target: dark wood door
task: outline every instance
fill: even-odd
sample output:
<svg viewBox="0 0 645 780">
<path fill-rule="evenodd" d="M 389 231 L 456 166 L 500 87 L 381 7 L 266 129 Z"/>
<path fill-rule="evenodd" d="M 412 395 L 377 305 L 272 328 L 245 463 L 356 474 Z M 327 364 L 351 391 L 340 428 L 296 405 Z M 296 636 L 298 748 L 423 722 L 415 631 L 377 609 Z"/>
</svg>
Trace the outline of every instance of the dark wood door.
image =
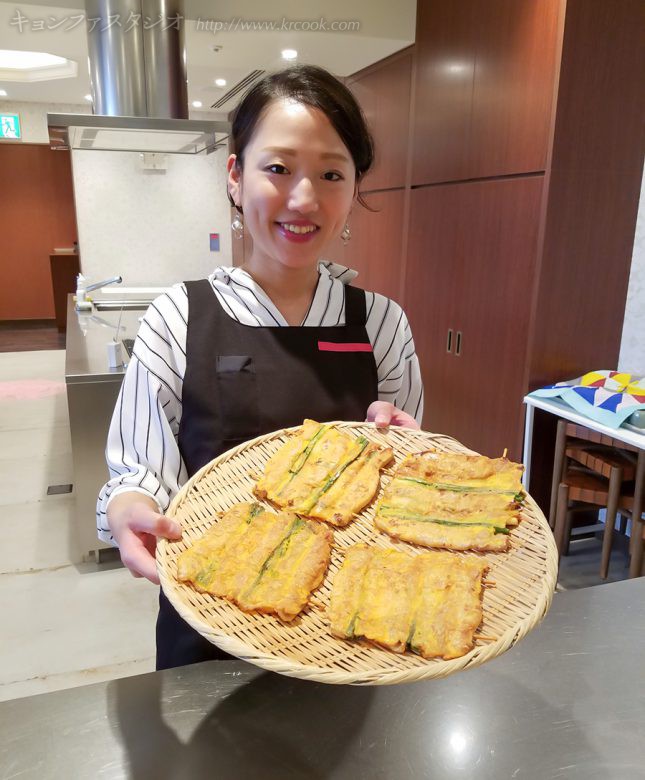
<svg viewBox="0 0 645 780">
<path fill-rule="evenodd" d="M 506 447 L 513 458 L 520 458 L 522 406 L 526 370 L 528 328 L 535 272 L 542 176 L 520 179 L 474 182 L 416 189 L 412 191 L 406 290 L 406 307 L 422 369 L 426 396 L 424 426 L 428 430 L 449 434 L 480 453 L 499 456 Z M 453 331 L 452 351 L 447 351 L 447 331 Z M 456 355 L 458 333 L 460 354 Z"/>
<path fill-rule="evenodd" d="M 460 191 L 459 208 L 468 226 L 466 237 L 466 261 L 460 282 L 454 328 L 461 334 L 461 354 L 453 359 L 456 366 L 449 394 L 460 413 L 452 415 L 454 435 L 472 449 L 490 456 L 500 456 L 506 447 L 513 458 L 521 458 L 521 422 L 523 418 L 522 399 L 525 393 L 529 322 L 535 279 L 540 202 L 542 193 L 543 176 L 478 182 L 454 186 Z"/>
<path fill-rule="evenodd" d="M 411 326 L 423 378 L 425 398 L 423 428 L 433 432 L 453 434 L 458 426 L 459 411 L 453 403 L 450 390 L 454 385 L 457 367 L 454 356 L 448 352 L 448 331 L 452 328 L 453 350 L 457 307 L 461 294 L 460 286 L 464 271 L 467 230 L 459 204 L 460 193 L 455 186 L 448 185 L 411 190 L 407 267 L 405 290 L 405 308 Z"/>
</svg>

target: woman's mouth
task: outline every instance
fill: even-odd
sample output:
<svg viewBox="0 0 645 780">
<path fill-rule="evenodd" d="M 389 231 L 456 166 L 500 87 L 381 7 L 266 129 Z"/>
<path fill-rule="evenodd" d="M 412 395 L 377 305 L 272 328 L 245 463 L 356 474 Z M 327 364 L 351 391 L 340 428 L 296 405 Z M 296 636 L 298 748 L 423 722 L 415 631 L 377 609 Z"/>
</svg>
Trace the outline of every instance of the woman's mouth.
<svg viewBox="0 0 645 780">
<path fill-rule="evenodd" d="M 283 237 L 292 242 L 301 243 L 311 240 L 317 233 L 320 229 L 317 225 L 310 223 L 282 222 L 277 223 L 280 232 Z"/>
</svg>

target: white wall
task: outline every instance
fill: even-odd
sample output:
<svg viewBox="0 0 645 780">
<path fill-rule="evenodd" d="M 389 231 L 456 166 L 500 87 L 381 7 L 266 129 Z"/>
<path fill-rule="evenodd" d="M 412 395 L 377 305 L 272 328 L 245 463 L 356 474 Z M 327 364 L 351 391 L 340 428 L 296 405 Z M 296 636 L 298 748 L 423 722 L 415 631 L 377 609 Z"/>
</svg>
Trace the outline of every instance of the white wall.
<svg viewBox="0 0 645 780">
<path fill-rule="evenodd" d="M 165 286 L 180 281 L 205 277 L 217 265 L 232 264 L 229 205 L 226 196 L 226 149 L 221 149 L 209 155 L 169 155 L 165 157 L 166 171 L 143 171 L 141 157 L 138 153 L 86 151 L 73 151 L 73 173 L 82 271 L 94 282 L 120 273 L 126 286 Z M 220 252 L 210 252 L 209 235 L 212 231 L 220 233 Z"/>
<path fill-rule="evenodd" d="M 645 377 L 645 172 L 642 183 L 629 284 L 625 312 L 618 369 Z"/>
<path fill-rule="evenodd" d="M 217 265 L 232 264 L 229 204 L 226 195 L 226 148 L 207 155 L 166 155 L 166 171 L 144 171 L 139 153 L 88 151 L 72 151 L 72 163 L 81 269 L 94 282 L 120 273 L 127 286 L 165 286 L 180 281 L 205 277 Z M 0 112 L 20 114 L 24 143 L 49 143 L 46 113 L 92 113 L 89 105 L 71 105 L 0 101 Z M 209 246 L 210 232 L 220 233 L 220 252 L 211 252 Z"/>
</svg>

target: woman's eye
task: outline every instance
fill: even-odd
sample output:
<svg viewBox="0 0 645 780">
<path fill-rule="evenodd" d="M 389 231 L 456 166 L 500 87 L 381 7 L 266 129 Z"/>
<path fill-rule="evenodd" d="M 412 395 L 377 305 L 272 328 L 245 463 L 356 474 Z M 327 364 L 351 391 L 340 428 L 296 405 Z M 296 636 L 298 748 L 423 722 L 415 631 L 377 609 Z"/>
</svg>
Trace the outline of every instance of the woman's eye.
<svg viewBox="0 0 645 780">
<path fill-rule="evenodd" d="M 273 173 L 280 174 L 286 173 L 288 171 L 284 165 L 277 163 L 267 166 L 267 170 Z"/>
<path fill-rule="evenodd" d="M 334 171 L 329 171 L 324 174 L 323 173 L 323 178 L 330 181 L 338 181 L 342 179 L 343 177 L 338 173 Z"/>
</svg>

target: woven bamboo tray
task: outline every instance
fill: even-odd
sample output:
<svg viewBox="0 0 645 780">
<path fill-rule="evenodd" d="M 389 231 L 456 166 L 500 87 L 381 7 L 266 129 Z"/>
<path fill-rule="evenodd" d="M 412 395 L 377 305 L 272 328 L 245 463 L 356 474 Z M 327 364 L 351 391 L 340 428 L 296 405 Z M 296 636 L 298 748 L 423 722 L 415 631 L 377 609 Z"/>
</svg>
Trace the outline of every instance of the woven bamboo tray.
<svg viewBox="0 0 645 780">
<path fill-rule="evenodd" d="M 540 622 L 550 605 L 557 578 L 557 553 L 549 525 L 534 501 L 527 496 L 518 527 L 510 530 L 510 552 L 485 554 L 490 566 L 485 582 L 495 583 L 483 593 L 483 619 L 474 650 L 459 658 L 447 661 L 439 659 L 427 660 L 408 652 L 401 655 L 359 642 L 342 641 L 331 636 L 326 615 L 333 578 L 342 561 L 344 548 L 363 541 L 381 548 L 398 548 L 417 553 L 426 550 L 393 540 L 373 527 L 374 508 L 377 499 L 344 529 L 334 529 L 335 542 L 331 564 L 322 584 L 312 595 L 309 606 L 290 624 L 284 624 L 275 616 L 246 614 L 222 598 L 199 593 L 176 579 L 177 557 L 217 520 L 213 513 L 227 510 L 237 502 L 255 500 L 251 489 L 269 457 L 287 440 L 287 433 L 295 428 L 264 435 L 228 451 L 201 469 L 173 500 L 167 514 L 180 521 L 184 535 L 179 543 L 160 538 L 157 548 L 157 565 L 163 590 L 180 615 L 202 635 L 228 653 L 261 667 L 287 675 L 329 683 L 370 685 L 391 684 L 441 677 L 485 662 L 505 652 Z M 425 450 L 472 453 L 451 437 L 401 428 L 379 431 L 372 424 L 339 422 L 339 429 L 393 447 L 396 465 L 408 454 Z M 390 481 L 394 465 L 382 474 L 381 489 Z M 453 553 L 457 555 L 482 555 L 477 553 Z"/>
</svg>

